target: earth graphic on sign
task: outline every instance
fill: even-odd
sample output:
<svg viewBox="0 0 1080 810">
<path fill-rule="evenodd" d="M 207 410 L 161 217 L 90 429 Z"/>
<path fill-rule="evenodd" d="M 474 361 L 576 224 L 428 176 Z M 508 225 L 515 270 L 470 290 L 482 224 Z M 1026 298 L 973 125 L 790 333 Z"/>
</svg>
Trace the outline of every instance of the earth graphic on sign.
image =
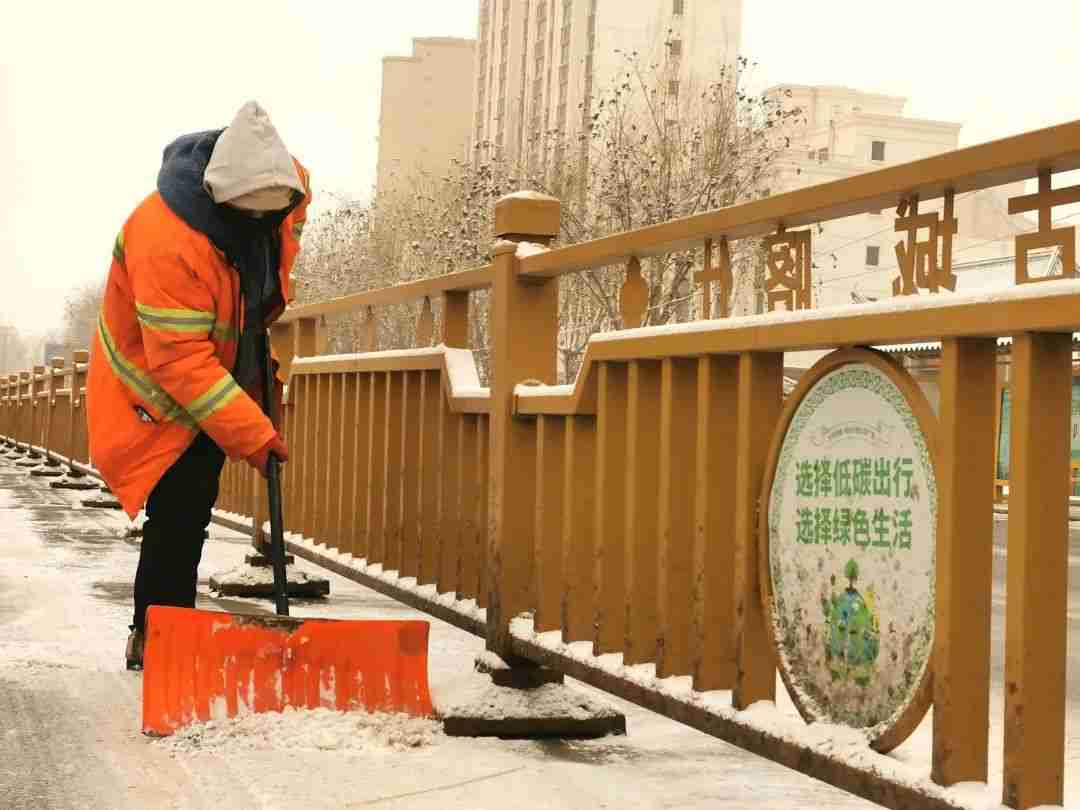
<svg viewBox="0 0 1080 810">
<path fill-rule="evenodd" d="M 874 664 L 879 653 L 879 622 L 875 610 L 875 596 L 872 588 L 868 590 L 865 598 L 854 586 L 858 573 L 858 564 L 851 559 L 845 567 L 844 575 L 849 581 L 848 587 L 842 591 L 821 599 L 826 622 L 825 645 L 825 655 L 834 680 L 849 679 L 861 686 L 868 686 L 873 675 Z"/>
</svg>

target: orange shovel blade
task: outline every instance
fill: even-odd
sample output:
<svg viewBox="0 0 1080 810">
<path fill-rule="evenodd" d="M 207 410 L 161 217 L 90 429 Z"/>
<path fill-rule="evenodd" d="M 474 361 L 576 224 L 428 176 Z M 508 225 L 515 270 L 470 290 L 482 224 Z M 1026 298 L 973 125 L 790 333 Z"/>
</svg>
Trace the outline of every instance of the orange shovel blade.
<svg viewBox="0 0 1080 810">
<path fill-rule="evenodd" d="M 433 712 L 427 677 L 428 622 L 417 620 L 309 620 L 272 616 L 249 616 L 174 607 L 152 606 L 148 610 L 143 679 L 143 733 L 167 736 L 188 723 L 223 719 L 250 712 L 282 711 L 285 707 L 394 712 L 429 717 Z"/>
</svg>

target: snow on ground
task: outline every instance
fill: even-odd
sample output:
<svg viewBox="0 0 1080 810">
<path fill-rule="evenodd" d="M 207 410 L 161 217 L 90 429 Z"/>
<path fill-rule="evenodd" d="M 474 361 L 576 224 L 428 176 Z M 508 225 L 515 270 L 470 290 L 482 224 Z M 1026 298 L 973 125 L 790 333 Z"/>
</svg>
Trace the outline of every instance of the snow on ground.
<svg viewBox="0 0 1080 810">
<path fill-rule="evenodd" d="M 198 754 L 216 754 L 257 751 L 339 751 L 369 755 L 390 755 L 428 746 L 438 741 L 442 734 L 441 723 L 431 718 L 416 718 L 402 714 L 354 712 L 346 713 L 321 708 L 312 710 L 287 707 L 283 713 L 250 714 L 226 720 L 191 725 L 155 743 L 177 753 Z"/>
<path fill-rule="evenodd" d="M 274 581 L 273 568 L 269 566 L 253 566 L 242 563 L 227 570 L 211 573 L 216 582 L 237 585 L 273 585 Z M 294 565 L 287 565 L 286 570 L 287 580 L 291 583 L 305 583 L 322 576 L 316 572 L 303 570 Z"/>
<path fill-rule="evenodd" d="M 568 695 L 588 695 L 616 706 L 627 714 L 629 735 L 576 743 L 446 738 L 432 722 L 322 711 L 244 717 L 191 729 L 169 740 L 150 740 L 139 733 L 141 675 L 124 671 L 122 653 L 130 616 L 131 580 L 137 561 L 139 539 L 123 537 L 129 522 L 117 512 L 79 508 L 79 494 L 49 490 L 47 484 L 0 462 L 0 739 L 6 754 L 0 761 L 0 807 L 65 809 L 79 807 L 268 810 L 301 806 L 308 810 L 378 805 L 390 808 L 548 809 L 749 808 L 768 810 L 797 807 L 862 808 L 872 805 L 671 721 L 568 680 Z M 443 708 L 489 687 L 487 678 L 472 670 L 483 640 L 432 619 L 429 674 L 436 707 Z M 422 614 L 331 573 L 331 599 L 294 603 L 293 615 L 328 618 L 418 618 Z M 246 538 L 213 525 L 201 565 L 200 608 L 272 612 L 270 601 L 217 598 L 207 591 L 206 575 L 238 565 L 249 548 Z M 899 762 L 922 768 L 930 730 L 929 717 L 914 737 L 893 755 Z M 780 706 L 752 711 L 792 713 L 780 690 Z M 666 689 L 683 694 L 686 679 L 671 679 Z M 651 678 L 649 666 L 626 669 L 634 677 Z"/>
<path fill-rule="evenodd" d="M 534 689 L 522 690 L 496 686 L 487 677 L 465 679 L 456 691 L 444 690 L 437 705 L 440 714 L 450 714 L 460 709 L 473 716 L 489 719 L 518 719 L 534 717 L 569 717 L 582 720 L 599 716 L 611 717 L 618 713 L 611 702 L 591 696 L 585 689 L 554 684 L 546 684 Z"/>
</svg>

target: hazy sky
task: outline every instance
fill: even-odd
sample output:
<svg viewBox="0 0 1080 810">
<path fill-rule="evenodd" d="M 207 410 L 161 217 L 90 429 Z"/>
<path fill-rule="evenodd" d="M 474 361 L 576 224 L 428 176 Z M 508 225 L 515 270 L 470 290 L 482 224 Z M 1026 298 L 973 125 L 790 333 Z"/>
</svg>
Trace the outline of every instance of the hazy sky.
<svg viewBox="0 0 1080 810">
<path fill-rule="evenodd" d="M 409 54 L 413 36 L 475 36 L 478 0 L 302 1 L 186 0 L 182 3 L 66 0 L 60 3 L 6 3 L 0 43 L 0 275 L 3 285 L 0 320 L 31 331 L 57 326 L 66 290 L 105 274 L 114 237 L 132 207 L 153 189 L 162 148 L 179 133 L 226 125 L 242 102 L 255 97 L 267 108 L 289 147 L 311 169 L 316 190 L 365 197 L 373 183 L 382 56 Z M 742 52 L 759 62 L 758 83 L 839 84 L 909 97 L 907 114 L 964 123 L 961 140 L 964 146 L 1080 117 L 1080 5 L 1074 0 L 1032 0 L 1008 5 L 971 0 L 913 0 L 892 3 L 845 0 L 745 0 Z"/>
</svg>

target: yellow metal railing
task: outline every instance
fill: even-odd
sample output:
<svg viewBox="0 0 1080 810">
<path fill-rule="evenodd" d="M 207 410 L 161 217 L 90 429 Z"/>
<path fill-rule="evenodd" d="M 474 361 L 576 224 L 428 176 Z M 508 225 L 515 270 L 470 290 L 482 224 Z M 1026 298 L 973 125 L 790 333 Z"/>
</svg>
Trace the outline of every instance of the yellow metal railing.
<svg viewBox="0 0 1080 810">
<path fill-rule="evenodd" d="M 1006 607 L 1003 800 L 1020 809 L 1063 800 L 1071 334 L 1080 327 L 1080 280 L 1021 285 L 993 297 L 944 294 L 925 299 L 697 322 L 683 327 L 635 329 L 593 336 L 573 386 L 555 386 L 559 276 L 623 263 L 636 286 L 638 258 L 705 246 L 722 255 L 736 239 L 767 237 L 781 243 L 801 226 L 895 206 L 903 219 L 925 201 L 965 192 L 1037 177 L 1041 192 L 1010 207 L 1040 211 L 1038 242 L 1074 237 L 1048 226 L 1050 206 L 1080 199 L 1077 190 L 1050 190 L 1051 174 L 1080 168 L 1080 121 L 714 212 L 545 252 L 518 251 L 515 241 L 547 242 L 558 233 L 558 202 L 530 195 L 506 197 L 497 207 L 491 266 L 291 309 L 273 329 L 274 347 L 290 375 L 283 427 L 293 455 L 285 473 L 285 513 L 291 548 L 484 636 L 493 652 L 536 660 L 892 808 L 958 806 L 959 800 L 933 786 L 988 780 L 992 513 L 995 485 L 996 338 L 1013 335 L 1008 566 Z M 679 698 L 519 631 L 513 621 L 527 613 L 533 632 L 558 631 L 563 642 L 591 642 L 594 654 L 621 653 L 623 665 L 654 664 L 657 677 L 691 676 L 694 692 L 730 690 L 733 710 L 776 698 L 776 648 L 763 595 L 759 517 L 767 458 L 782 415 L 784 352 L 923 341 L 943 340 L 940 413 L 935 434 L 939 499 L 934 617 L 932 781 L 921 787 L 845 762 L 690 697 Z M 442 298 L 441 335 L 420 328 L 424 351 L 374 352 L 323 358 L 325 316 L 436 297 Z M 26 375 L 0 384 L 2 434 L 20 445 L 43 445 L 61 457 L 85 460 L 85 427 L 54 391 L 64 430 L 34 417 Z M 224 474 L 219 508 L 264 523 L 261 487 L 248 468 L 231 463 Z M 489 288 L 490 388 L 481 388 L 467 345 L 470 292 Z M 950 274 L 947 250 L 933 273 Z M 455 597 L 425 597 L 416 585 Z M 75 406 L 82 383 L 68 385 Z"/>
</svg>

